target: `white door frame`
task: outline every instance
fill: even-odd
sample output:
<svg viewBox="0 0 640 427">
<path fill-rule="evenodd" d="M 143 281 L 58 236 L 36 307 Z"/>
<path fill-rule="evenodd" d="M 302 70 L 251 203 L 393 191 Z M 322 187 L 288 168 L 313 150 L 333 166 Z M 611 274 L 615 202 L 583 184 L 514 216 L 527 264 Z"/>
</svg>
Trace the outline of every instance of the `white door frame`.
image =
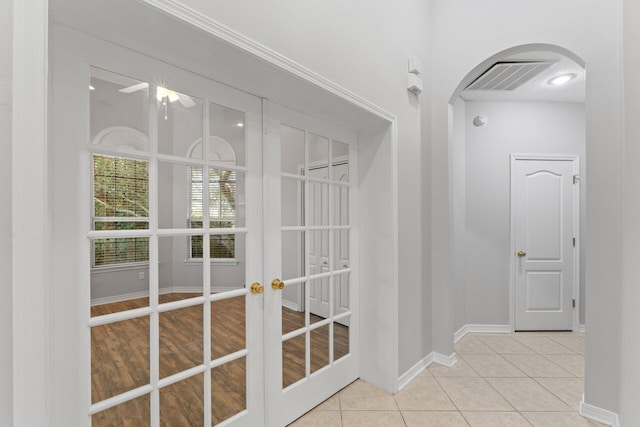
<svg viewBox="0 0 640 427">
<path fill-rule="evenodd" d="M 51 390 L 52 364 L 50 330 L 50 311 L 52 307 L 50 298 L 52 261 L 50 247 L 52 239 L 48 170 L 49 158 L 48 124 L 49 70 L 48 56 L 49 44 L 49 11 L 48 0 L 27 1 L 13 0 L 12 35 L 12 154 L 11 163 L 12 185 L 12 271 L 13 385 L 13 422 L 15 426 L 50 426 L 52 417 L 52 399 Z M 25 191 L 29 191 L 29 197 L 24 196 Z"/>
<path fill-rule="evenodd" d="M 511 154 L 510 159 L 510 235 L 511 239 L 510 248 L 510 274 L 509 301 L 510 307 L 509 312 L 510 326 L 511 332 L 515 332 L 515 302 L 516 264 L 517 260 L 513 255 L 516 251 L 515 231 L 516 227 L 515 208 L 515 162 L 521 160 L 556 160 L 573 161 L 573 167 L 574 183 L 573 190 L 574 215 L 573 222 L 573 231 L 575 239 L 575 244 L 573 248 L 574 254 L 574 270 L 573 297 L 575 300 L 575 306 L 572 317 L 573 321 L 572 327 L 574 331 L 578 331 L 580 311 L 580 199 L 579 174 L 580 169 L 579 162 L 579 155 L 559 155 L 551 154 L 547 155 L 533 154 Z"/>
</svg>

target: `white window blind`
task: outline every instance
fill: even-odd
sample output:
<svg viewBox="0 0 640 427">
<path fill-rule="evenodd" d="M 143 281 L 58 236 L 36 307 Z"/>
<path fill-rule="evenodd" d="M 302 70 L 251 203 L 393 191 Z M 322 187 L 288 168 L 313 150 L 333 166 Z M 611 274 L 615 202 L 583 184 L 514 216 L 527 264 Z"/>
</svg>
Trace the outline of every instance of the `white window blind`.
<svg viewBox="0 0 640 427">
<path fill-rule="evenodd" d="M 148 195 L 149 191 L 148 162 L 144 161 L 117 157 L 93 155 L 93 193 L 94 197 L 93 224 L 94 230 L 125 230 L 148 229 Z M 149 261 L 148 238 L 119 238 L 95 239 L 93 247 L 93 263 L 94 267 Z"/>
<path fill-rule="evenodd" d="M 209 169 L 209 219 L 211 228 L 234 228 L 236 224 L 236 172 L 219 169 Z M 190 171 L 190 180 L 189 223 L 191 228 L 202 228 L 203 212 L 203 169 L 199 167 L 192 167 Z M 210 255 L 212 259 L 227 259 L 235 257 L 235 234 L 216 234 L 210 236 Z M 202 238 L 194 235 L 191 239 L 190 250 L 190 258 L 202 258 Z"/>
</svg>

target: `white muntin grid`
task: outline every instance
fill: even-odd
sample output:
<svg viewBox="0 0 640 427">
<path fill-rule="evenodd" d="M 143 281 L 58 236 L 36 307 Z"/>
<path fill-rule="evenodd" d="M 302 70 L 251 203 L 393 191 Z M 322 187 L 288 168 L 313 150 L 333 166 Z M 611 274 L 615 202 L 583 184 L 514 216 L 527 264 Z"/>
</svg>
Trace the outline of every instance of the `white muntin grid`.
<svg viewBox="0 0 640 427">
<path fill-rule="evenodd" d="M 348 277 L 351 272 L 351 267 L 343 268 L 335 265 L 335 230 L 349 230 L 349 252 L 351 252 L 351 228 L 350 209 L 348 214 L 349 225 L 335 224 L 334 191 L 339 188 L 347 188 L 349 198 L 352 181 L 346 182 L 334 179 L 333 138 L 325 137 L 305 129 L 304 134 L 304 166 L 300 175 L 280 171 L 280 178 L 292 179 L 302 183 L 304 198 L 302 202 L 304 208 L 303 215 L 303 225 L 297 226 L 281 226 L 281 233 L 292 232 L 301 232 L 304 236 L 304 247 L 302 276 L 286 280 L 286 286 L 300 285 L 304 287 L 305 326 L 282 335 L 282 343 L 305 334 L 305 376 L 285 388 L 283 392 L 289 391 L 310 378 L 321 374 L 333 366 L 336 362 L 334 358 L 334 322 L 349 318 L 352 314 L 351 310 L 335 315 L 335 283 L 336 276 Z M 310 317 L 310 291 L 311 281 L 328 279 L 329 299 L 329 313 L 326 319 L 311 324 Z M 311 252 L 310 235 L 313 231 L 320 235 L 326 231 L 328 235 L 328 272 L 310 274 L 308 263 Z M 328 364 L 312 373 L 311 368 L 311 332 L 325 326 L 329 326 L 328 350 L 329 354 Z M 319 190 L 321 194 L 323 185 L 327 185 L 327 224 L 323 225 L 323 220 L 315 221 L 322 223 L 311 225 L 311 183 L 319 184 Z M 328 146 L 326 164 L 312 165 L 309 159 L 311 134 L 326 139 Z M 327 179 L 311 177 L 309 171 L 316 167 L 327 167 Z M 324 208 L 320 206 L 320 218 Z M 347 281 L 350 289 L 352 281 Z"/>
<path fill-rule="evenodd" d="M 88 412 L 90 416 L 145 395 L 150 395 L 150 407 L 151 427 L 160 426 L 160 392 L 162 388 L 198 375 L 204 375 L 204 387 L 203 394 L 204 410 L 203 419 L 204 425 L 211 425 L 211 370 L 235 360 L 250 357 L 247 347 L 211 361 L 211 302 L 248 295 L 247 287 L 211 295 L 210 246 L 210 235 L 221 234 L 248 235 L 249 229 L 245 227 L 228 229 L 210 228 L 209 207 L 209 191 L 203 191 L 203 223 L 200 229 L 181 228 L 159 229 L 158 224 L 158 210 L 159 190 L 158 186 L 159 162 L 202 167 L 204 172 L 210 168 L 217 168 L 246 173 L 248 168 L 215 161 L 209 158 L 209 151 L 203 143 L 203 160 L 158 153 L 158 104 L 154 86 L 150 85 L 148 93 L 149 101 L 149 151 L 132 151 L 109 147 L 87 144 L 91 160 L 95 154 L 148 161 L 149 185 L 149 217 L 144 219 L 150 224 L 148 230 L 88 230 L 86 234 L 88 239 L 145 237 L 149 239 L 149 306 L 100 316 L 90 317 L 86 325 L 90 328 L 143 317 L 149 317 L 149 383 L 90 405 Z M 192 298 L 159 304 L 159 258 L 158 237 L 174 237 L 203 236 L 202 293 Z M 160 335 L 159 314 L 192 306 L 203 306 L 203 359 L 202 364 L 164 378 L 160 379 Z M 202 141 L 208 141 L 209 129 L 209 99 L 205 97 L 202 101 Z M 251 404 L 247 395 L 247 409 L 226 420 L 225 424 L 243 415 Z M 203 189 L 209 189 L 209 173 L 203 173 Z M 249 154 L 246 149 L 247 142 L 245 137 L 245 153 Z M 92 200 L 87 204 L 92 210 Z M 93 180 L 90 194 L 93 195 Z"/>
</svg>

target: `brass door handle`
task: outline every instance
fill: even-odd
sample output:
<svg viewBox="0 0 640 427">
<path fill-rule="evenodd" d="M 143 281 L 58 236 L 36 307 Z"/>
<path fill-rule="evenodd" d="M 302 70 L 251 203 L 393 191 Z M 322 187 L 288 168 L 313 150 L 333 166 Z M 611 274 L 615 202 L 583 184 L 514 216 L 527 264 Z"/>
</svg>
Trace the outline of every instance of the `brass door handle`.
<svg viewBox="0 0 640 427">
<path fill-rule="evenodd" d="M 285 283 L 280 280 L 281 279 L 275 278 L 272 282 L 272 289 L 276 290 L 280 290 L 284 289 L 285 285 Z"/>
<path fill-rule="evenodd" d="M 250 288 L 250 292 L 253 294 L 262 294 L 264 291 L 264 287 L 258 282 L 253 282 Z"/>
<path fill-rule="evenodd" d="M 524 251 L 519 251 L 518 253 L 517 251 L 517 255 L 518 257 L 522 257 L 526 256 L 526 253 Z"/>
</svg>

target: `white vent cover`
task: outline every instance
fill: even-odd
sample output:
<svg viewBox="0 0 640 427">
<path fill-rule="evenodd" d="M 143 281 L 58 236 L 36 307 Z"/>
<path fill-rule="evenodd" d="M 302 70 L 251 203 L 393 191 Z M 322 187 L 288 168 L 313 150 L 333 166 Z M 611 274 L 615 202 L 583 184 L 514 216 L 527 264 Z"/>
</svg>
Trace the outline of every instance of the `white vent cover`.
<svg viewBox="0 0 640 427">
<path fill-rule="evenodd" d="M 552 65 L 554 62 L 524 61 L 516 62 L 499 62 L 495 64 L 488 69 L 475 80 L 464 89 L 466 90 L 506 91 L 511 91 L 519 87 Z"/>
</svg>

